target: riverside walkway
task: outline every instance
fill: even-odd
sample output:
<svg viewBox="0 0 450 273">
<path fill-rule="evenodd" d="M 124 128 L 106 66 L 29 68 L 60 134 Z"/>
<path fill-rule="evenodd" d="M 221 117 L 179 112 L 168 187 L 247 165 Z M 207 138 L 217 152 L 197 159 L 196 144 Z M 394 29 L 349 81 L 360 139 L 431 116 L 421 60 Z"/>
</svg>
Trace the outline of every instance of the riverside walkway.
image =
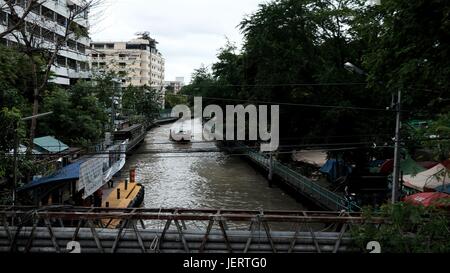
<svg viewBox="0 0 450 273">
<path fill-rule="evenodd" d="M 310 179 L 304 176 L 280 162 L 274 159 L 271 162 L 270 155 L 250 150 L 247 146 L 243 151 L 250 160 L 268 172 L 272 169 L 273 174 L 281 178 L 283 182 L 299 193 L 325 209 L 332 211 L 341 211 L 356 212 L 362 210 L 357 205 L 347 200 L 342 196 L 331 191 Z"/>
</svg>

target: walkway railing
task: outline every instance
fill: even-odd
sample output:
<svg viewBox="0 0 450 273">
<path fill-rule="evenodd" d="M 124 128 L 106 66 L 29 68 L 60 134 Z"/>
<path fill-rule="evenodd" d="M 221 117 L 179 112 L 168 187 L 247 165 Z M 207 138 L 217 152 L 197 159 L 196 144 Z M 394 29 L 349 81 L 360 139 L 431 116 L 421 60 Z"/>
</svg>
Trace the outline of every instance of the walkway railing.
<svg viewBox="0 0 450 273">
<path fill-rule="evenodd" d="M 272 172 L 280 177 L 293 188 L 302 194 L 307 196 L 314 201 L 326 208 L 333 211 L 339 211 L 343 210 L 351 212 L 360 210 L 362 209 L 355 204 L 348 201 L 343 197 L 329 190 L 285 165 L 274 159 L 272 162 Z M 258 152 L 251 151 L 247 151 L 248 157 L 256 163 L 267 170 L 269 170 L 271 162 L 269 156 Z"/>
</svg>

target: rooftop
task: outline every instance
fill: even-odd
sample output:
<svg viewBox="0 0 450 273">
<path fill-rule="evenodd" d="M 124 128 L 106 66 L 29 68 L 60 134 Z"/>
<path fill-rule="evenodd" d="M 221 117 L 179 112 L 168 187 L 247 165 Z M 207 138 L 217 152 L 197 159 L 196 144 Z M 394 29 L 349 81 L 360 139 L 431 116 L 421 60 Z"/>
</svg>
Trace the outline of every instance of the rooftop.
<svg viewBox="0 0 450 273">
<path fill-rule="evenodd" d="M 60 153 L 69 149 L 69 146 L 68 146 L 62 142 L 51 136 L 44 136 L 46 137 L 37 138 L 33 141 L 36 146 L 41 149 L 51 153 Z"/>
</svg>

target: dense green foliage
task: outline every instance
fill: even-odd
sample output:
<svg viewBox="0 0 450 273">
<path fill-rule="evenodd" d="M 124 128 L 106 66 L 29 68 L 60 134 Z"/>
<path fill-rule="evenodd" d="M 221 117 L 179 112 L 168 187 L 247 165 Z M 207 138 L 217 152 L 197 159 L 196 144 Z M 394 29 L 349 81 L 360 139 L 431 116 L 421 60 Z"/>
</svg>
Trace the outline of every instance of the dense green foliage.
<svg viewBox="0 0 450 273">
<path fill-rule="evenodd" d="M 124 89 L 122 101 L 124 110 L 128 115 L 142 116 L 148 120 L 153 120 L 160 111 L 162 99 L 160 93 L 154 89 L 146 87 L 138 87 L 130 86 Z"/>
<path fill-rule="evenodd" d="M 46 112 L 52 111 L 53 114 L 43 119 L 38 128 L 38 135 L 52 135 L 57 137 L 69 145 L 91 145 L 99 141 L 104 135 L 105 130 L 109 120 L 105 110 L 101 105 L 98 99 L 95 95 L 95 91 L 91 83 L 80 82 L 68 90 L 56 88 L 52 91 L 47 93 L 43 99 L 42 110 Z"/>
<path fill-rule="evenodd" d="M 450 222 L 446 212 L 435 207 L 426 208 L 421 206 L 414 206 L 403 203 L 381 207 L 381 211 L 375 212 L 370 208 L 366 208 L 363 214 L 365 219 L 365 223 L 361 225 L 355 225 L 352 230 L 352 236 L 358 246 L 365 252 L 367 243 L 374 241 L 380 242 L 383 253 L 446 253 L 450 252 Z M 385 219 L 386 223 L 378 226 L 371 221 L 376 217 L 380 217 Z"/>
<path fill-rule="evenodd" d="M 221 104 L 260 103 L 281 104 L 281 137 L 283 142 L 321 143 L 328 142 L 346 143 L 351 142 L 363 142 L 392 143 L 395 121 L 395 112 L 384 110 L 392 105 L 392 96 L 403 90 L 403 119 L 434 119 L 449 112 L 449 87 L 450 71 L 448 39 L 450 35 L 449 21 L 450 3 L 444 0 L 421 0 L 417 1 L 399 0 L 381 1 L 381 5 L 367 6 L 367 1 L 349 0 L 328 1 L 296 0 L 279 0 L 260 5 L 258 11 L 243 20 L 240 26 L 246 40 L 241 52 L 230 42 L 218 52 L 218 60 L 210 70 L 202 67 L 194 72 L 191 84 L 183 89 L 184 95 L 214 98 L 205 101 Z M 363 75 L 346 70 L 344 65 L 347 61 L 367 72 Z M 338 107 L 315 107 L 318 105 Z M 372 108 L 380 110 L 358 109 Z"/>
</svg>

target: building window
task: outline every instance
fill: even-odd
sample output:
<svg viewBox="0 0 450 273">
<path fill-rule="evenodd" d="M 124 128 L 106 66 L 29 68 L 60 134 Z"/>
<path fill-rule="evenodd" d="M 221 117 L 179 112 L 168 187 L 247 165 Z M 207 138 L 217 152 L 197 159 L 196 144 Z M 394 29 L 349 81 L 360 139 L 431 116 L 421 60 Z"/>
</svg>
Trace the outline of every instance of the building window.
<svg viewBox="0 0 450 273">
<path fill-rule="evenodd" d="M 69 58 L 68 57 L 67 62 L 69 68 L 77 71 L 77 64 L 76 60 L 74 60 Z"/>
<path fill-rule="evenodd" d="M 28 1 L 24 0 L 17 0 L 15 1 L 17 4 L 18 5 L 22 7 L 25 8 L 27 3 L 26 2 Z"/>
<path fill-rule="evenodd" d="M 8 16 L 6 15 L 8 14 L 2 11 L 0 11 L 0 24 L 6 26 L 8 25 L 7 18 Z"/>
<path fill-rule="evenodd" d="M 61 26 L 66 27 L 67 23 L 67 19 L 63 16 L 59 14 L 57 14 L 57 23 Z"/>
<path fill-rule="evenodd" d="M 77 43 L 73 40 L 69 40 L 67 41 L 67 45 L 71 50 L 75 50 L 76 52 L 77 48 Z"/>
<path fill-rule="evenodd" d="M 80 70 L 83 71 L 87 71 L 88 69 L 88 64 L 85 62 L 79 62 L 80 66 Z"/>
<path fill-rule="evenodd" d="M 57 43 L 63 46 L 67 45 L 66 44 L 65 37 L 61 36 L 63 35 L 56 34 Z"/>
<path fill-rule="evenodd" d="M 57 65 L 61 67 L 67 67 L 66 60 L 66 58 L 62 56 L 59 56 L 58 54 L 57 59 Z"/>
<path fill-rule="evenodd" d="M 42 28 L 40 26 L 33 24 L 27 23 L 26 28 L 28 32 L 28 33 L 32 34 L 34 38 L 38 38 L 42 37 Z"/>
<path fill-rule="evenodd" d="M 109 49 L 114 49 L 114 44 L 106 44 L 106 48 Z"/>
<path fill-rule="evenodd" d="M 95 44 L 92 46 L 96 49 L 104 49 L 105 45 L 103 44 Z"/>
<path fill-rule="evenodd" d="M 43 6 L 42 6 L 41 10 L 42 14 L 43 17 L 49 20 L 54 21 L 55 21 L 55 12 Z"/>
<path fill-rule="evenodd" d="M 87 53 L 86 52 L 86 47 L 82 44 L 78 43 L 77 46 L 79 52 L 83 54 Z"/>
<path fill-rule="evenodd" d="M 32 12 L 38 15 L 41 15 L 41 5 L 37 3 L 34 3 L 31 9 L 31 13 Z"/>
<path fill-rule="evenodd" d="M 42 36 L 45 40 L 53 43 L 54 41 L 55 43 L 55 35 L 52 31 L 42 28 Z"/>
</svg>

